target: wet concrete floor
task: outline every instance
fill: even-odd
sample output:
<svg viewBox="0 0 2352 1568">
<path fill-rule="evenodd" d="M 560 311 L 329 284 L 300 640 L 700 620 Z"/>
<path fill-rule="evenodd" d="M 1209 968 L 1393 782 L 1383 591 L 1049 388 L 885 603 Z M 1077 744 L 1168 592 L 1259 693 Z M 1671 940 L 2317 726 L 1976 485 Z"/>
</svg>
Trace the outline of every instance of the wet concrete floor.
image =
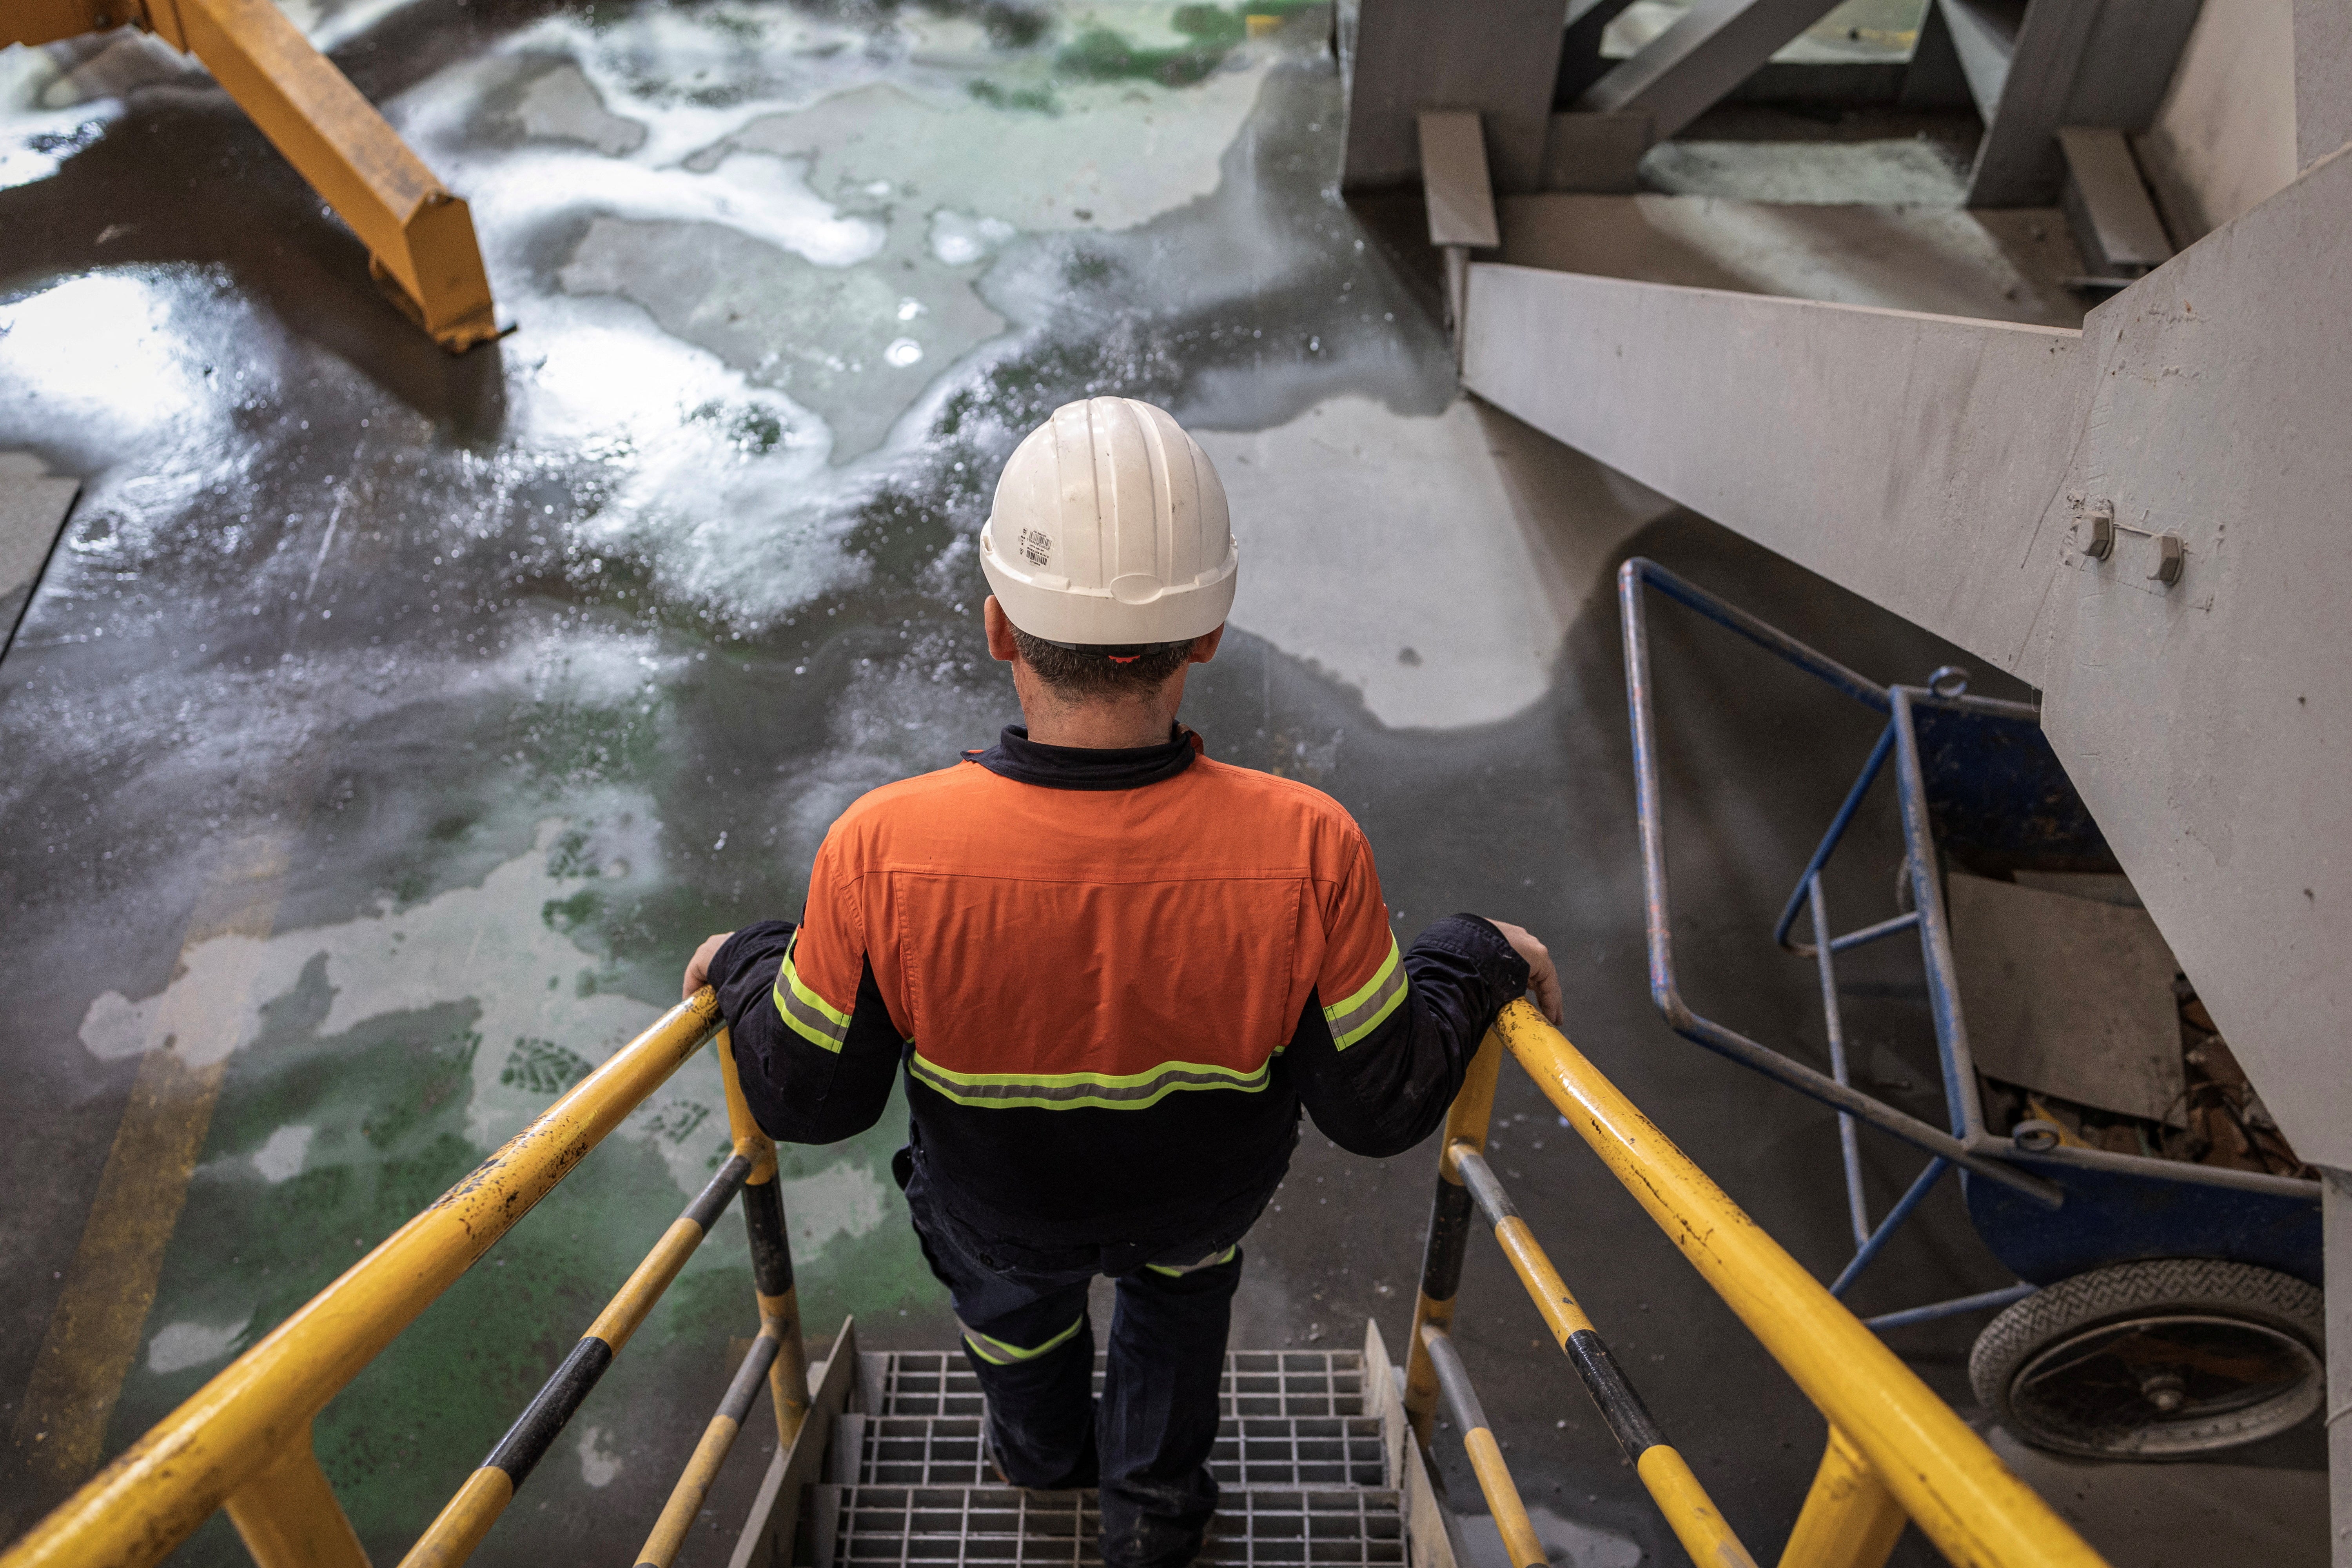
<svg viewBox="0 0 2352 1568">
<path fill-rule="evenodd" d="M 1427 257 L 1393 205 L 1338 199 L 1339 89 L 1319 8 L 1248 40 L 1238 10 L 1120 3 L 916 7 L 421 0 L 310 15 L 346 70 L 472 206 L 511 338 L 451 361 L 372 293 L 361 247 L 201 73 L 130 35 L 0 56 L 0 440 L 85 488 L 0 671 L 0 955 L 21 984 L 0 1036 L 13 1090 L 0 1105 L 1 1538 L 18 1531 L 656 1015 L 701 934 L 796 908 L 809 856 L 847 800 L 987 741 L 1014 709 L 979 638 L 972 537 L 1010 445 L 1055 404 L 1097 392 L 1150 397 L 1202 432 L 1232 489 L 1246 565 L 1233 635 L 1187 705 L 1214 754 L 1330 789 L 1368 827 L 1401 931 L 1459 908 L 1526 922 L 1561 955 L 1574 1037 L 1798 1256 L 1827 1278 L 1846 1252 L 1833 1126 L 1811 1108 L 1673 1038 L 1648 1008 L 1611 569 L 1630 550 L 1653 554 L 1881 677 L 1921 677 L 1952 651 L 1455 394 Z M 706 1056 L 678 1076 L 320 1416 L 318 1448 L 373 1554 L 395 1560 L 722 1153 L 717 1070 Z M 1768 920 L 1873 736 L 1865 718 L 1702 626 L 1658 620 L 1683 948 L 1694 1002 L 1769 1040 L 1817 1044 L 1810 971 L 1769 947 Z M 1820 1420 L 1520 1078 L 1506 1076 L 1497 1165 L 1704 1479 L 1759 1552 L 1785 1534 L 1819 1454 Z M 486 1563 L 627 1550 L 652 1518 L 752 1324 L 740 1223 L 724 1221 L 482 1550 Z M 1433 1156 L 1354 1161 L 1311 1135 L 1251 1248 L 1237 1345 L 1353 1345 L 1369 1316 L 1403 1343 Z M 1580 1563 L 1677 1557 L 1492 1247 L 1474 1247 L 1458 1334 L 1525 1487 Z M 868 1347 L 952 1342 L 886 1173 L 898 1117 L 843 1146 L 787 1151 L 785 1195 L 811 1323 L 856 1315 Z M 1936 1106 L 1928 1021 L 1896 953 L 1856 966 L 1849 1022 L 1874 1087 L 1925 1113 Z M 1857 1300 L 1875 1310 L 2007 1283 L 1947 1194 L 1891 1249 Z M 765 1455 L 757 1418 L 688 1554 L 719 1562 Z M 1929 1382 L 1965 1407 L 1968 1321 L 1901 1337 Z M 1849 851 L 1845 908 L 1877 908 L 1896 852 L 1885 822 Z M 1874 1204 L 1892 1202 L 1914 1162 L 1865 1143 Z M 174 1562 L 242 1561 L 217 1519 Z"/>
</svg>

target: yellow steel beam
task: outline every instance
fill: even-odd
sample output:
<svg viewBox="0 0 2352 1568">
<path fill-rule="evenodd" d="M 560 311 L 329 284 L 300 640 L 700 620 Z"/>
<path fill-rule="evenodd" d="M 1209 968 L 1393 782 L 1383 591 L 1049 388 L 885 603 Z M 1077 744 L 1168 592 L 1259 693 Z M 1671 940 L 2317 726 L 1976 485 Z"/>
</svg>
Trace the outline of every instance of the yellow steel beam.
<svg viewBox="0 0 2352 1568">
<path fill-rule="evenodd" d="M 1532 1006 L 1522 999 L 1504 1009 L 1496 1029 L 1540 1089 L 1883 1482 L 1904 1510 L 1958 1568 L 2101 1568 L 2103 1560 L 1883 1342 L 1735 1204 Z"/>
<path fill-rule="evenodd" d="M 0 48 L 15 44 L 37 46 L 142 20 L 144 14 L 135 0 L 7 0 L 0 7 Z"/>
<path fill-rule="evenodd" d="M 200 60 L 277 148 L 352 227 L 371 251 L 371 275 L 393 302 L 446 348 L 456 353 L 499 335 L 492 298 L 467 204 L 446 189 L 341 71 L 268 0 L 8 0 L 0 23 L 0 43 L 39 43 L 132 22 Z"/>
<path fill-rule="evenodd" d="M 265 1500 L 282 1489 L 268 1477 L 299 1444 L 307 1456 L 309 1425 L 318 1411 L 688 1058 L 719 1024 L 716 994 L 707 986 L 616 1053 L 477 1169 L 279 1325 L 0 1556 L 0 1568 L 141 1568 L 159 1562 L 218 1508 L 236 1497 L 240 1530 L 247 1528 L 243 1495 L 258 1479 Z"/>
</svg>

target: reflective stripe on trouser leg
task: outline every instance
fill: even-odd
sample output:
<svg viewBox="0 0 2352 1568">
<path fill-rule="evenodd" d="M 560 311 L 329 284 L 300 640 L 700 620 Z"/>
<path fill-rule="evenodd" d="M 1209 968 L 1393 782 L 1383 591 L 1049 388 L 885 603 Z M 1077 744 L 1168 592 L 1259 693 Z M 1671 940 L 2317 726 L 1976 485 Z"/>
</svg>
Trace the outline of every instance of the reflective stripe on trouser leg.
<svg viewBox="0 0 2352 1568">
<path fill-rule="evenodd" d="M 1095 1339 L 1085 1308 L 1085 1286 L 1055 1290 L 1027 1308 L 990 1320 L 994 1335 L 966 1326 L 962 1346 L 986 1398 L 986 1440 L 992 1459 L 1011 1484 L 1039 1489 L 1066 1489 L 1095 1486 L 1097 1477 L 1095 1406 L 1092 1395 Z M 1075 1308 L 1079 1315 L 1066 1327 L 1024 1345 L 1019 1341 L 1035 1331 L 1014 1325 L 1022 1316 L 1039 1317 L 1048 1310 L 1069 1311 Z"/>
<path fill-rule="evenodd" d="M 926 1259 L 949 1291 L 959 1324 L 966 1331 L 962 1349 L 987 1401 L 986 1443 L 1005 1480 L 1039 1490 L 1092 1487 L 1097 1475 L 1093 1394 L 1094 1333 L 1085 1316 L 1091 1269 L 1038 1279 L 1009 1277 L 979 1256 L 986 1238 L 971 1237 L 934 1200 L 919 1159 L 909 1159 L 903 1182 L 908 1210 Z M 1003 1346 L 1037 1352 L 1025 1360 L 992 1360 L 980 1354 L 973 1335 Z M 1075 1331 L 1045 1347 L 1075 1324 Z"/>
<path fill-rule="evenodd" d="M 1238 1244 L 1191 1264 L 1177 1266 L 1170 1266 L 1154 1263 L 1146 1265 L 1149 1271 L 1169 1277 L 1175 1278 L 1230 1262 L 1238 1255 Z"/>
<path fill-rule="evenodd" d="M 970 1352 L 992 1365 L 1007 1365 L 1032 1361 L 1051 1352 L 1076 1336 L 1087 1321 L 1083 1312 L 1066 1328 L 1034 1347 L 1017 1346 L 960 1324 Z"/>
<path fill-rule="evenodd" d="M 1101 1552 L 1108 1568 L 1133 1568 L 1187 1562 L 1197 1552 L 1219 1495 L 1207 1466 L 1222 1414 L 1222 1387 L 1232 1300 L 1242 1273 L 1237 1251 L 1234 1263 L 1170 1275 L 1148 1268 L 1119 1277 L 1097 1426 L 1101 1452 Z"/>
</svg>

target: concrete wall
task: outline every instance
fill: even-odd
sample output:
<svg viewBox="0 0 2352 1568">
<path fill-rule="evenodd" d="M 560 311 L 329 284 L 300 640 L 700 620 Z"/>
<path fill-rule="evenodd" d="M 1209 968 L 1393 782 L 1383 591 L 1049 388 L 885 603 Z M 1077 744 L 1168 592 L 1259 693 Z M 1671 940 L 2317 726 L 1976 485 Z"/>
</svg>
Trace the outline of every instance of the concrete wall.
<svg viewBox="0 0 2352 1568">
<path fill-rule="evenodd" d="M 2296 152 L 2296 63 L 2294 0 L 2206 0 L 2150 129 L 2136 139 L 2136 148 L 2176 244 L 2187 246 L 2283 188 L 2302 166 Z"/>
</svg>

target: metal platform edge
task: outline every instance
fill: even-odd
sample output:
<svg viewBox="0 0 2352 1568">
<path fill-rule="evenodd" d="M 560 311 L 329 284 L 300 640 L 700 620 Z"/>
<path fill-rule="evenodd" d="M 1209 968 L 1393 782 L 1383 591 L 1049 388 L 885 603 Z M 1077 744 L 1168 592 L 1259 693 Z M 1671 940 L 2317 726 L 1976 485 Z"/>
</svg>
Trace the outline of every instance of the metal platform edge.
<svg viewBox="0 0 2352 1568">
<path fill-rule="evenodd" d="M 1408 1568 L 1458 1568 L 1445 1508 L 1439 1500 L 1418 1444 L 1414 1442 L 1402 1403 L 1402 1373 L 1394 1368 L 1376 1322 L 1368 1319 L 1363 1352 L 1366 1390 L 1381 1418 L 1388 1483 L 1402 1493 Z"/>
<path fill-rule="evenodd" d="M 811 1369 L 811 1410 L 790 1447 L 777 1451 L 761 1485 L 730 1562 L 730 1568 L 788 1568 L 804 1487 L 821 1479 L 819 1474 L 837 1418 L 842 1415 L 857 1383 L 861 1360 L 856 1350 L 854 1318 L 845 1318 L 823 1366 Z"/>
</svg>

